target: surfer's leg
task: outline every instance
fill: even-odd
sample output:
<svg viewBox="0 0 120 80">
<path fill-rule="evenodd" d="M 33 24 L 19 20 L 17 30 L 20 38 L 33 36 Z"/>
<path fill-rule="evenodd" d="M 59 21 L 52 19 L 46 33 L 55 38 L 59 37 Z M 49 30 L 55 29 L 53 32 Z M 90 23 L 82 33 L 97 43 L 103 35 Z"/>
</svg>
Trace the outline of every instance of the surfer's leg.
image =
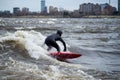
<svg viewBox="0 0 120 80">
<path fill-rule="evenodd" d="M 52 49 L 52 46 L 48 46 L 48 50 L 47 48 L 48 51 Z"/>
<path fill-rule="evenodd" d="M 60 52 L 60 49 L 58 45 L 55 41 L 48 41 L 50 42 L 45 42 L 48 47 L 47 51 L 48 50 L 49 50 L 53 47 L 57 49 L 58 52 Z"/>
<path fill-rule="evenodd" d="M 60 49 L 57 43 L 56 42 L 52 42 L 52 46 L 56 48 L 59 53 L 60 51 Z"/>
<path fill-rule="evenodd" d="M 45 44 L 46 44 L 48 48 L 47 47 L 48 52 L 52 47 L 50 43 L 49 42 L 45 42 Z"/>
</svg>

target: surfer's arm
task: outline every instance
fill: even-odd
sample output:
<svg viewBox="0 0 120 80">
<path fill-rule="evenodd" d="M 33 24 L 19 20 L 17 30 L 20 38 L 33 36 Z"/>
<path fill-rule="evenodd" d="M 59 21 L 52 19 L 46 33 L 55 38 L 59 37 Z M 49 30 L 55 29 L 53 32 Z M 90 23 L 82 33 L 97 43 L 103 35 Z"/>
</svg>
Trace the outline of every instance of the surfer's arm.
<svg viewBox="0 0 120 80">
<path fill-rule="evenodd" d="M 66 45 L 63 39 L 61 37 L 60 41 L 63 43 L 64 47 L 64 51 L 66 51 Z"/>
</svg>

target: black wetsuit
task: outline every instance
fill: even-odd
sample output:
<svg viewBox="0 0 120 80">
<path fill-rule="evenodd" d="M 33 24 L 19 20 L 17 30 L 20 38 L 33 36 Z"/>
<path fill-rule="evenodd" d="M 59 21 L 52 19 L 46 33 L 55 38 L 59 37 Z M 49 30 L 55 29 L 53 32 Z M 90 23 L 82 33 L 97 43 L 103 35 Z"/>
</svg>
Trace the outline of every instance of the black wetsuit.
<svg viewBox="0 0 120 80">
<path fill-rule="evenodd" d="M 55 42 L 57 41 L 61 41 L 63 43 L 64 47 L 64 51 L 66 51 L 66 44 L 65 43 L 59 34 L 53 34 L 49 36 L 45 39 L 45 43 L 50 49 L 51 46 L 57 49 L 58 52 L 60 52 L 60 49 L 57 43 Z"/>
</svg>

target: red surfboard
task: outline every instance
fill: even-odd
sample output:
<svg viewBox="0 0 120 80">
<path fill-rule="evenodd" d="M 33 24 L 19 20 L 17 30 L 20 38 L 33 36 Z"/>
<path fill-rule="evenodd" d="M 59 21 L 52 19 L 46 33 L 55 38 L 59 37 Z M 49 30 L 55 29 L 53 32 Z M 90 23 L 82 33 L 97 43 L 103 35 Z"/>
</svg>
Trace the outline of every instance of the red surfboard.
<svg viewBox="0 0 120 80">
<path fill-rule="evenodd" d="M 71 52 L 53 52 L 49 54 L 52 55 L 50 56 L 57 58 L 58 59 L 62 59 L 62 60 L 66 59 L 70 59 L 77 58 L 83 55 Z"/>
</svg>

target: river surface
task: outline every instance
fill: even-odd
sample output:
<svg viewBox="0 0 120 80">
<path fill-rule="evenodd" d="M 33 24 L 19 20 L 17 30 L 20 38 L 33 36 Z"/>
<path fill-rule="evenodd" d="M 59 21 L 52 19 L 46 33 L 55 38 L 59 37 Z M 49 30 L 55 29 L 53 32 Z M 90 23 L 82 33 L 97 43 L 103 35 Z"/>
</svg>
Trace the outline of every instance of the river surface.
<svg viewBox="0 0 120 80">
<path fill-rule="evenodd" d="M 118 18 L 64 18 L 0 18 L 0 80 L 120 80 L 120 19 Z M 47 45 L 44 45 L 44 41 L 46 37 L 47 36 L 53 33 L 56 33 L 57 30 L 62 30 L 63 32 L 62 38 L 64 39 L 67 45 L 68 52 L 69 51 L 74 52 L 82 55 L 81 57 L 67 60 L 67 62 L 59 61 L 49 56 L 50 51 L 49 53 L 46 49 Z M 63 47 L 60 42 L 58 43 L 60 46 L 62 52 L 63 48 Z M 55 49 L 53 47 L 52 51 L 57 49 Z"/>
</svg>

